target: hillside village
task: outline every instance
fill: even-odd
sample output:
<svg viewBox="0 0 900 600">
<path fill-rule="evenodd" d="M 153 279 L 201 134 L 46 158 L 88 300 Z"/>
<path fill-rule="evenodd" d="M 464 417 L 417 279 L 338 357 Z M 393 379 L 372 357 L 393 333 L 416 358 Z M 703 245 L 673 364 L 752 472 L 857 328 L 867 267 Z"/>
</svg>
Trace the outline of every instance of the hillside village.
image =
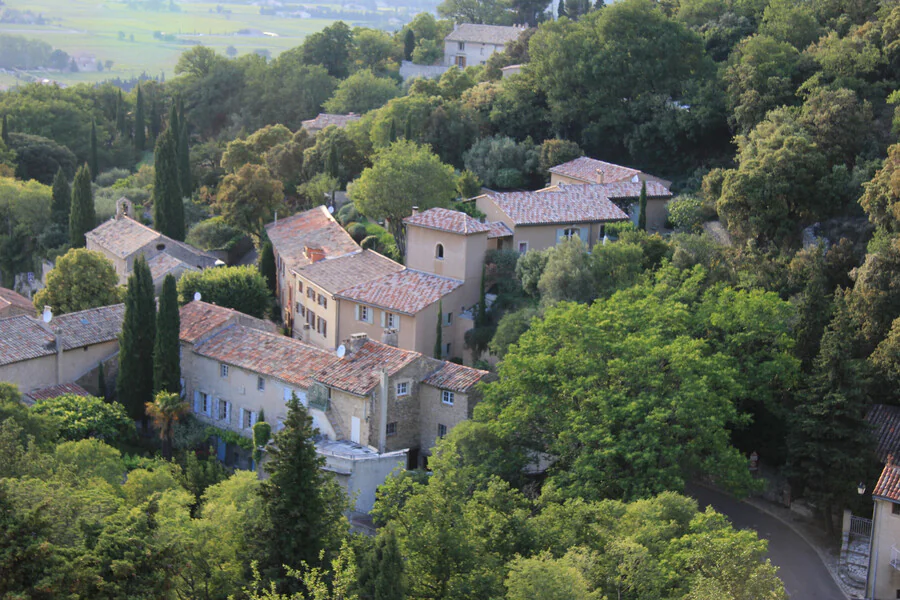
<svg viewBox="0 0 900 600">
<path fill-rule="evenodd" d="M 446 2 L 391 32 L 333 22 L 277 57 L 221 55 L 200 43 L 183 52 L 173 78 L 134 87 L 30 85 L 0 93 L 0 398 L 0 596 L 12 598 L 106 598 L 294 600 L 502 599 L 753 600 L 900 598 L 900 219 L 897 30 L 900 7 L 775 1 L 760 4 L 624 1 L 606 6 L 568 0 L 552 5 Z"/>
</svg>

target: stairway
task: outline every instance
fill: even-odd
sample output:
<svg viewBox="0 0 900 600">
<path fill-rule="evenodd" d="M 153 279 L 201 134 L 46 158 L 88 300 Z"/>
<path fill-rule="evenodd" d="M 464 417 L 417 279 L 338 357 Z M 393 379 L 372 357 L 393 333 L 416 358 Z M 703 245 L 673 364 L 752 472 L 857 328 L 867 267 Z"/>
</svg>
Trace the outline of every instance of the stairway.
<svg viewBox="0 0 900 600">
<path fill-rule="evenodd" d="M 843 582 L 854 591 L 858 597 L 862 598 L 865 593 L 869 559 L 869 537 L 851 535 L 848 543 L 842 548 L 840 566 L 840 575 Z"/>
</svg>

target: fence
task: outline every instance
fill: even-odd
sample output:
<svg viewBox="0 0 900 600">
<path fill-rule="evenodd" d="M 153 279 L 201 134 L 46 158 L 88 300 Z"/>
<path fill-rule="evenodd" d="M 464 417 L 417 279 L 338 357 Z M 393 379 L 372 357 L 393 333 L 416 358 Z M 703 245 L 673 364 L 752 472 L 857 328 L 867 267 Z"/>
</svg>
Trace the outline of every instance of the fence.
<svg viewBox="0 0 900 600">
<path fill-rule="evenodd" d="M 872 534 L 872 521 L 873 520 L 861 517 L 851 516 L 850 531 L 851 535 L 859 536 L 863 537 L 870 538 Z"/>
</svg>

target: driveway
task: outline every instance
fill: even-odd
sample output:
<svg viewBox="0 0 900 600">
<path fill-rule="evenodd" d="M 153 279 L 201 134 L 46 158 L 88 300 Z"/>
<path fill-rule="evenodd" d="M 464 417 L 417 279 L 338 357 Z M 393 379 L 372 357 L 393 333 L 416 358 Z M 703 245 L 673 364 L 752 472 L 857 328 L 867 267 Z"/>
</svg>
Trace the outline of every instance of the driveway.
<svg viewBox="0 0 900 600">
<path fill-rule="evenodd" d="M 779 567 L 779 575 L 783 582 L 791 600 L 846 600 L 846 597 L 839 588 L 813 548 L 787 525 L 750 505 L 718 492 L 697 486 L 688 485 L 687 494 L 697 499 L 702 510 L 709 505 L 727 517 L 737 529 L 754 529 L 760 537 L 768 540 L 768 556 L 773 564 Z"/>
</svg>

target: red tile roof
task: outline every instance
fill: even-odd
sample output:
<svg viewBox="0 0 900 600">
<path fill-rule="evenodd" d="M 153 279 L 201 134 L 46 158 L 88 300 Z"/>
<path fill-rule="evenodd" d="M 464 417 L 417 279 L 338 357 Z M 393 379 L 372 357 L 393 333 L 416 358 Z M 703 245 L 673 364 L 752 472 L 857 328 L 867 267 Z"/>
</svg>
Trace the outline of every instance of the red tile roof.
<svg viewBox="0 0 900 600">
<path fill-rule="evenodd" d="M 202 301 L 192 301 L 180 308 L 180 340 L 189 343 L 195 343 L 199 339 L 225 326 L 236 323 L 262 331 L 275 332 L 277 328 L 274 323 L 247 315 L 232 309 L 208 303 Z"/>
<path fill-rule="evenodd" d="M 900 465 L 888 463 L 884 468 L 873 492 L 873 497 L 881 498 L 900 503 Z"/>
<path fill-rule="evenodd" d="M 313 375 L 338 359 L 335 355 L 295 339 L 239 325 L 232 325 L 204 341 L 194 348 L 195 353 L 208 358 L 257 373 L 270 376 L 294 385 L 305 388 L 309 387 Z"/>
<path fill-rule="evenodd" d="M 602 193 L 587 193 L 581 190 L 562 190 L 558 191 L 518 192 L 489 194 L 487 197 L 517 225 L 540 225 L 620 221 L 629 219 L 625 213 Z"/>
<path fill-rule="evenodd" d="M 562 183 L 540 190 L 540 192 L 566 192 L 570 194 L 582 194 L 587 196 L 602 197 L 614 200 L 621 199 L 637 199 L 640 195 L 643 182 L 617 182 L 602 184 L 568 184 Z M 654 181 L 647 181 L 646 185 L 648 198 L 664 198 L 673 196 L 671 192 L 664 184 Z"/>
<path fill-rule="evenodd" d="M 64 351 L 100 343 L 116 340 L 121 329 L 124 312 L 124 304 L 112 305 L 56 316 L 48 327 L 54 331 L 59 330 Z M 41 321 L 26 315 L 20 315 L 0 320 L 0 366 L 55 354 L 55 335 L 43 327 Z"/>
<path fill-rule="evenodd" d="M 489 225 L 481 222 L 462 212 L 443 208 L 433 208 L 403 219 L 406 224 L 464 235 L 488 232 L 492 229 Z"/>
<path fill-rule="evenodd" d="M 346 115 L 325 113 L 320 113 L 313 119 L 305 120 L 301 122 L 303 127 L 313 132 L 320 130 L 332 125 L 341 128 L 345 127 L 351 122 L 359 120 L 361 116 L 352 112 Z"/>
<path fill-rule="evenodd" d="M 36 311 L 32 301 L 25 297 L 19 294 L 13 290 L 0 287 L 0 311 L 11 306 L 24 310 L 33 315 Z"/>
<path fill-rule="evenodd" d="M 490 225 L 491 230 L 488 235 L 488 239 L 491 239 L 507 237 L 512 237 L 514 234 L 512 230 L 504 223 L 501 220 L 496 222 L 491 222 Z"/>
<path fill-rule="evenodd" d="M 873 428 L 873 435 L 877 442 L 876 454 L 881 462 L 886 463 L 891 455 L 900 461 L 900 407 L 878 404 L 871 407 L 868 412 L 866 419 Z"/>
<path fill-rule="evenodd" d="M 316 374 L 313 378 L 322 384 L 358 395 L 366 395 L 379 384 L 379 372 L 383 369 L 387 370 L 388 375 L 392 376 L 415 360 L 424 357 L 420 353 L 401 349 L 368 339 L 357 351 L 350 353 L 330 364 Z"/>
<path fill-rule="evenodd" d="M 420 311 L 461 286 L 463 281 L 439 276 L 415 270 L 406 269 L 397 273 L 348 288 L 337 296 L 361 303 L 379 307 L 395 312 L 414 315 Z"/>
<path fill-rule="evenodd" d="M 305 247 L 320 248 L 324 251 L 326 258 L 333 258 L 362 250 L 345 230 L 337 223 L 324 206 L 320 206 L 267 225 L 266 230 L 273 247 L 278 255 L 286 264 L 289 269 L 297 269 L 312 263 L 304 254 Z"/>
<path fill-rule="evenodd" d="M 79 396 L 89 396 L 92 394 L 76 383 L 66 383 L 27 392 L 26 396 L 33 401 L 49 399 L 69 394 Z"/>
<path fill-rule="evenodd" d="M 335 294 L 353 286 L 404 270 L 402 265 L 376 252 L 367 249 L 359 252 L 331 259 L 322 260 L 295 271 L 303 277 L 329 292 Z"/>
<path fill-rule="evenodd" d="M 185 270 L 197 271 L 197 268 L 176 258 L 168 253 L 162 252 L 149 259 L 147 262 L 151 273 L 151 277 L 153 281 L 157 281 L 161 279 L 167 274 L 181 267 Z"/>
<path fill-rule="evenodd" d="M 627 181 L 642 173 L 640 170 L 622 166 L 586 157 L 580 157 L 571 161 L 550 168 L 548 172 L 568 177 L 579 179 L 588 183 L 607 183 Z"/>
<path fill-rule="evenodd" d="M 464 393 L 470 390 L 475 384 L 483 379 L 489 372 L 457 364 L 448 361 L 443 363 L 440 369 L 425 379 L 423 383 L 430 385 L 437 388 L 450 390 Z"/>
<path fill-rule="evenodd" d="M 128 216 L 110 219 L 86 234 L 86 238 L 113 254 L 120 257 L 127 257 L 153 241 L 164 237 L 162 234 Z"/>
</svg>

